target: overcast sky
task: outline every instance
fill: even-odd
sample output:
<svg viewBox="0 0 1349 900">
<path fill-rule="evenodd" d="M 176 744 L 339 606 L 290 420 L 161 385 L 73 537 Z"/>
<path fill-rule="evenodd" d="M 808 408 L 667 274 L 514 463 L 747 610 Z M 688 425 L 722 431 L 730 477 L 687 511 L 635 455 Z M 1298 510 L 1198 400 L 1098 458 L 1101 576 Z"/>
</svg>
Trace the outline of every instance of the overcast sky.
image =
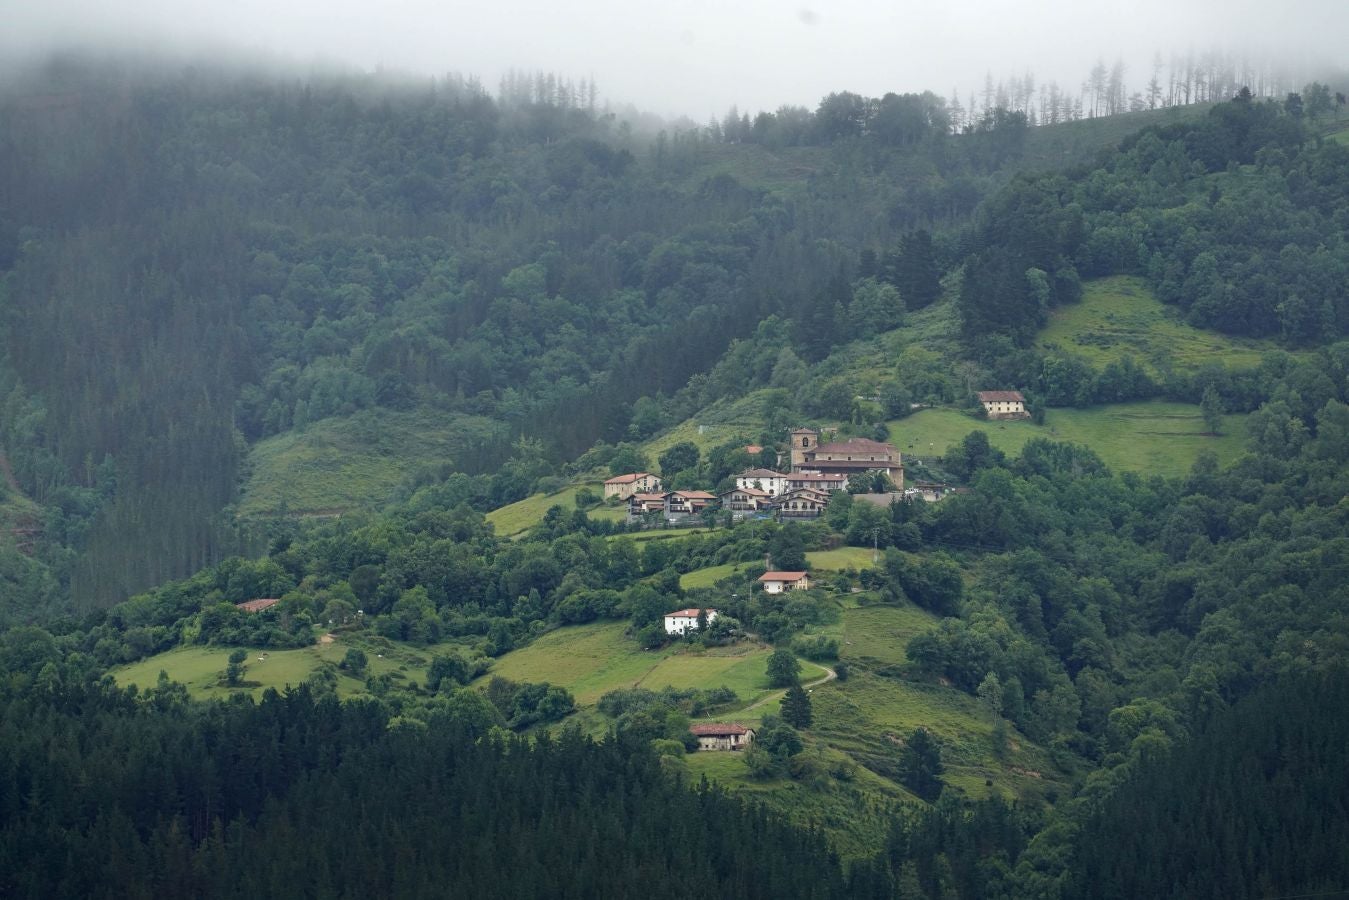
<svg viewBox="0 0 1349 900">
<path fill-rule="evenodd" d="M 962 97 L 981 86 L 986 70 L 998 77 L 1032 69 L 1039 79 L 1076 89 L 1097 57 L 1126 59 L 1135 90 L 1145 83 L 1152 54 L 1216 49 L 1287 53 L 1294 60 L 1344 61 L 1349 0 L 1115 0 L 890 0 L 797 0 L 662 0 L 476 0 L 48 0 L 0 0 L 0 52 L 12 55 L 67 42 L 131 42 L 194 49 L 208 43 L 273 54 L 303 63 L 322 57 L 367 69 L 381 66 L 436 75 L 451 71 L 480 75 L 491 88 L 505 69 L 544 69 L 577 78 L 594 75 L 603 97 L 667 115 L 683 114 L 700 121 L 735 104 L 743 110 L 773 109 L 784 103 L 812 106 L 833 89 L 872 95 L 930 89 L 946 97 L 958 86 Z"/>
</svg>

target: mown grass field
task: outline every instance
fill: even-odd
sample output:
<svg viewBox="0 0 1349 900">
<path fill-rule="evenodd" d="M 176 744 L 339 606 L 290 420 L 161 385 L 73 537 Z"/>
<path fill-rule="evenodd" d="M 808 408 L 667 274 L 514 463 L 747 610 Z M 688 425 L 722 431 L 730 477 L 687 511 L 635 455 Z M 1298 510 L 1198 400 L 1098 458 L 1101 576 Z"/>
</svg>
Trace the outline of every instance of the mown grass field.
<svg viewBox="0 0 1349 900">
<path fill-rule="evenodd" d="M 806 553 L 809 570 L 841 570 L 850 568 L 859 570 L 873 567 L 873 552 L 871 548 L 851 547 L 843 547 L 825 551 L 811 551 Z"/>
<path fill-rule="evenodd" d="M 560 491 L 548 494 L 540 493 L 492 511 L 486 515 L 487 520 L 495 526 L 498 535 L 509 537 L 521 534 L 541 521 L 549 508 L 560 505 L 567 513 L 575 509 L 575 495 L 583 488 L 588 488 L 597 496 L 603 496 L 603 484 L 597 481 L 569 486 Z M 590 518 L 621 522 L 626 516 L 626 508 L 601 505 L 587 509 L 587 514 Z"/>
<path fill-rule="evenodd" d="M 625 636 L 626 622 L 606 622 L 561 628 L 547 634 L 527 646 L 500 657 L 482 682 L 494 675 L 530 682 L 547 682 L 571 689 L 579 706 L 591 706 L 605 693 L 620 688 L 643 687 L 656 691 L 669 685 L 678 688 L 713 688 L 725 685 L 735 691 L 746 704 L 771 691 L 766 676 L 766 664 L 770 649 L 761 645 L 741 644 L 697 653 L 680 644 L 656 650 L 643 650 L 630 638 Z M 812 663 L 803 663 L 803 678 L 819 677 L 824 671 Z"/>
<path fill-rule="evenodd" d="M 850 568 L 859 570 L 872 567 L 872 550 L 865 548 L 844 547 L 832 550 L 807 552 L 806 556 L 809 571 L 841 570 Z M 719 581 L 741 571 L 761 563 L 755 562 L 740 562 L 719 565 L 693 571 L 682 575 L 680 579 L 681 588 L 688 589 L 712 587 Z"/>
<path fill-rule="evenodd" d="M 239 505 L 239 515 L 334 514 L 354 509 L 377 509 L 387 503 L 406 479 L 420 471 L 447 463 L 465 465 L 461 457 L 475 441 L 494 435 L 501 426 L 489 419 L 427 410 L 403 411 L 372 409 L 346 417 L 326 419 L 264 440 L 253 446 L 248 458 L 249 473 Z"/>
<path fill-rule="evenodd" d="M 1056 348 L 1086 358 L 1096 370 L 1129 354 L 1154 372 L 1163 367 L 1195 368 L 1205 363 L 1220 363 L 1230 368 L 1247 368 L 1257 366 L 1261 354 L 1278 346 L 1272 342 L 1231 337 L 1187 325 L 1179 318 L 1179 311 L 1162 305 L 1141 277 L 1117 276 L 1086 281 L 1081 302 L 1053 310 L 1047 325 L 1037 338 L 1040 348 Z"/>
<path fill-rule="evenodd" d="M 840 657 L 846 661 L 885 665 L 896 665 L 906 662 L 905 649 L 911 638 L 937 625 L 939 618 L 911 604 L 898 605 L 877 605 L 845 609 L 842 614 Z"/>
<path fill-rule="evenodd" d="M 1027 441 L 1037 437 L 1086 445 L 1096 452 L 1112 470 L 1171 476 L 1187 473 L 1202 450 L 1212 451 L 1224 465 L 1238 458 L 1245 444 L 1245 415 L 1225 415 L 1221 435 L 1208 435 L 1198 405 L 1151 401 L 1078 409 L 1049 409 L 1044 425 L 1036 425 L 1027 420 L 1001 421 L 980 420 L 953 409 L 924 409 L 904 419 L 889 422 L 890 439 L 904 455 L 941 455 L 973 430 L 986 432 L 991 445 L 1015 457 Z M 922 467 L 906 463 L 906 478 L 911 481 L 924 478 Z"/>
<path fill-rule="evenodd" d="M 184 684 L 193 697 L 200 699 L 222 698 L 245 691 L 258 698 L 267 687 L 282 691 L 288 686 L 297 686 L 325 663 L 337 665 L 351 646 L 358 646 L 368 654 L 367 674 L 389 674 L 397 681 L 424 681 L 430 657 L 438 648 L 414 648 L 361 634 L 348 640 L 341 637 L 331 643 L 290 650 L 249 649 L 244 678 L 246 688 L 230 688 L 219 683 L 232 647 L 187 647 L 177 649 L 113 670 L 112 675 L 120 685 L 134 684 L 144 690 L 156 686 L 160 671 L 166 672 L 170 679 Z M 338 671 L 338 694 L 345 698 L 367 693 L 363 677 L 359 679 Z M 265 653 L 266 660 L 258 658 Z"/>
<path fill-rule="evenodd" d="M 947 783 L 974 798 L 997 794 L 1007 798 L 1041 794 L 1050 787 L 1061 789 L 1066 776 L 1056 770 L 1043 750 L 1009 728 L 1009 744 L 1001 758 L 994 745 L 994 719 L 975 699 L 955 689 L 881 676 L 862 670 L 843 683 L 831 682 L 815 689 L 812 695 L 816 735 L 864 764 L 885 771 L 897 760 L 904 739 L 920 726 L 936 736 L 941 744 Z"/>
</svg>

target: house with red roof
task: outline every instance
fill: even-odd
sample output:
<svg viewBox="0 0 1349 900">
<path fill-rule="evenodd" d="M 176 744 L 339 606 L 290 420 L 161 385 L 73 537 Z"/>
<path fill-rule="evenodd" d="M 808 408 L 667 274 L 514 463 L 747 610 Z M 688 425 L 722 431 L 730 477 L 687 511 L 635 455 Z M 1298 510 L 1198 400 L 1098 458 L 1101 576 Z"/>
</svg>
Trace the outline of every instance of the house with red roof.
<svg viewBox="0 0 1349 900">
<path fill-rule="evenodd" d="M 808 572 L 802 571 L 768 571 L 758 579 L 767 593 L 781 593 L 788 590 L 804 590 L 810 587 Z"/>
<path fill-rule="evenodd" d="M 902 489 L 904 475 L 901 455 L 893 445 L 861 437 L 852 437 L 842 441 L 819 443 L 819 432 L 812 429 L 797 429 L 791 432 L 791 453 L 792 473 L 811 473 L 841 475 L 845 478 L 855 473 L 882 472 Z"/>
<path fill-rule="evenodd" d="M 665 495 L 664 510 L 667 517 L 696 515 L 718 500 L 716 495 L 706 491 L 696 490 L 672 491 Z"/>
<path fill-rule="evenodd" d="M 736 751 L 744 749 L 754 741 L 755 733 L 754 729 L 735 723 L 699 723 L 691 725 L 689 730 L 698 740 L 700 750 L 709 750 Z"/>
<path fill-rule="evenodd" d="M 683 634 L 691 630 L 696 631 L 700 627 L 698 621 L 700 614 L 704 614 L 706 622 L 710 625 L 718 616 L 718 612 L 714 609 L 687 608 L 664 615 L 664 626 L 667 634 Z"/>
<path fill-rule="evenodd" d="M 263 611 L 273 606 L 279 602 L 279 598 L 260 598 L 243 602 L 236 604 L 236 608 L 248 613 L 255 613 Z"/>
<path fill-rule="evenodd" d="M 604 498 L 617 497 L 621 499 L 627 499 L 635 493 L 647 493 L 660 491 L 662 484 L 659 476 L 649 473 L 628 473 L 605 480 L 603 487 Z"/>
<path fill-rule="evenodd" d="M 787 481 L 789 476 L 766 468 L 753 468 L 743 472 L 736 476 L 736 487 L 742 489 L 754 489 L 766 492 L 770 497 L 774 497 L 788 489 Z"/>
<path fill-rule="evenodd" d="M 666 494 L 662 492 L 652 493 L 634 493 L 628 497 L 629 517 L 637 518 L 647 513 L 664 511 Z"/>
<path fill-rule="evenodd" d="M 742 513 L 754 512 L 771 507 L 771 497 L 766 491 L 748 487 L 735 489 L 721 493 L 719 499 L 722 509 L 735 513 Z"/>
<path fill-rule="evenodd" d="M 1024 396 L 1018 391 L 983 391 L 976 394 L 977 399 L 982 405 L 989 419 L 1007 419 L 1028 418 L 1030 414 L 1026 411 Z"/>
</svg>

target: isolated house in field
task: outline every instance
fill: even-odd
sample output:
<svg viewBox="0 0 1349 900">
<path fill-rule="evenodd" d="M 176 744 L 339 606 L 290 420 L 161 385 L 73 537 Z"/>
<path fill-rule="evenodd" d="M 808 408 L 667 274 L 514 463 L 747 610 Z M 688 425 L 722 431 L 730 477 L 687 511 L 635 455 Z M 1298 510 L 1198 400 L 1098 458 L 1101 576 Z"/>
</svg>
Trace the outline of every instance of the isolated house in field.
<svg viewBox="0 0 1349 900">
<path fill-rule="evenodd" d="M 1028 418 L 1030 414 L 1025 410 L 1025 401 L 1023 395 L 1017 391 L 984 391 L 976 393 L 977 399 L 982 405 L 989 419 L 1007 419 Z"/>
<path fill-rule="evenodd" d="M 723 509 L 735 513 L 743 513 L 754 512 L 771 507 L 771 499 L 767 491 L 751 488 L 738 488 L 724 492 L 718 496 Z"/>
<path fill-rule="evenodd" d="M 695 631 L 699 629 L 698 619 L 700 612 L 705 614 L 706 620 L 709 625 L 718 617 L 718 611 L 710 608 L 703 610 L 696 608 L 688 608 L 664 615 L 664 626 L 667 634 L 683 634 L 689 631 Z"/>
<path fill-rule="evenodd" d="M 810 587 L 808 573 L 804 571 L 768 571 L 758 579 L 767 593 L 780 593 L 790 590 L 804 590 Z"/>
<path fill-rule="evenodd" d="M 848 476 L 856 473 L 883 472 L 898 486 L 903 487 L 903 469 L 901 455 L 893 445 L 856 436 L 840 442 L 819 443 L 819 433 L 812 429 L 796 429 L 791 434 L 791 473 L 812 473 Z"/>
<path fill-rule="evenodd" d="M 700 750 L 738 751 L 750 745 L 754 741 L 755 733 L 753 729 L 734 723 L 698 723 L 690 726 L 690 732 L 697 738 Z"/>
<path fill-rule="evenodd" d="M 604 482 L 604 498 L 617 497 L 621 499 L 627 499 L 635 493 L 641 492 L 646 493 L 659 491 L 662 485 L 659 476 L 648 473 L 630 473 L 610 478 Z"/>
<path fill-rule="evenodd" d="M 279 602 L 279 598 L 260 598 L 243 602 L 236 604 L 236 608 L 248 613 L 255 613 L 263 611 L 273 606 Z"/>
<path fill-rule="evenodd" d="M 753 468 L 745 471 L 736 476 L 736 488 L 746 489 L 751 488 L 763 491 L 771 497 L 776 496 L 788 489 L 788 476 L 768 469 L 760 468 Z"/>
</svg>

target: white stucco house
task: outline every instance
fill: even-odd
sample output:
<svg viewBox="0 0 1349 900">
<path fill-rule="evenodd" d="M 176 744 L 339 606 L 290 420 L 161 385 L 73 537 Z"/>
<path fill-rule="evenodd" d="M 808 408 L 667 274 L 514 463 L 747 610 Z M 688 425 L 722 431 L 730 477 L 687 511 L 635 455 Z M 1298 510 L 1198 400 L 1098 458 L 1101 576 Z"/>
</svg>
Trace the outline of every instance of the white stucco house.
<svg viewBox="0 0 1349 900">
<path fill-rule="evenodd" d="M 804 571 L 769 571 L 757 579 L 767 593 L 779 593 L 789 590 L 804 590 L 810 587 L 808 573 Z"/>
<path fill-rule="evenodd" d="M 688 608 L 664 615 L 664 624 L 667 634 L 683 634 L 691 630 L 696 631 L 699 627 L 698 618 L 701 611 L 706 614 L 706 620 L 709 625 L 718 617 L 717 610 L 709 608 L 704 610 L 696 608 Z"/>
</svg>

